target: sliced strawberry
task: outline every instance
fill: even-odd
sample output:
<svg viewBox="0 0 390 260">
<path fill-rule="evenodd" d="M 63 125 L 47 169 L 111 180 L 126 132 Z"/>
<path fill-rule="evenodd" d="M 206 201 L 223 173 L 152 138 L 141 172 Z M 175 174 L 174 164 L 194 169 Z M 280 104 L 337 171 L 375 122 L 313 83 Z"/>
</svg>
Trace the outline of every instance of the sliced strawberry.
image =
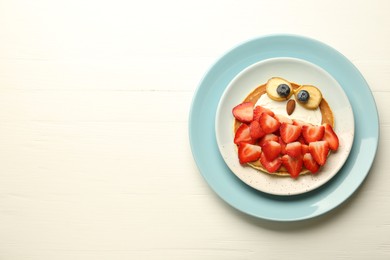
<svg viewBox="0 0 390 260">
<path fill-rule="evenodd" d="M 262 146 L 263 146 L 265 142 L 273 140 L 272 141 L 278 142 L 279 138 L 279 137 L 274 134 L 266 134 L 266 135 L 262 137 L 259 141 L 259 145 Z"/>
<path fill-rule="evenodd" d="M 285 149 L 286 153 L 287 154 L 294 158 L 300 158 L 302 155 L 302 145 L 301 143 L 296 141 L 296 142 L 289 143 L 287 144 Z"/>
<path fill-rule="evenodd" d="M 259 122 L 257 121 L 252 121 L 249 126 L 250 130 L 250 135 L 253 140 L 256 140 L 264 136 L 265 134 L 261 127 Z"/>
<path fill-rule="evenodd" d="M 260 161 L 264 168 L 267 169 L 268 172 L 272 173 L 278 170 L 280 167 L 282 163 L 281 157 L 279 156 L 277 157 L 273 160 L 272 161 L 268 160 L 264 153 L 262 153 L 260 157 Z"/>
<path fill-rule="evenodd" d="M 320 165 L 324 165 L 326 162 L 327 157 L 329 152 L 329 147 L 328 142 L 324 141 L 318 141 L 314 142 L 311 142 L 309 145 L 309 149 L 310 153 L 316 162 Z"/>
<path fill-rule="evenodd" d="M 310 125 L 306 125 L 302 126 L 302 135 L 308 144 L 309 143 L 319 141 L 323 138 L 325 130 L 325 127 L 321 125 L 322 126 Z"/>
<path fill-rule="evenodd" d="M 253 113 L 254 114 L 253 116 L 253 120 L 259 120 L 260 117 L 263 112 L 264 114 L 264 112 L 272 116 L 274 116 L 274 112 L 267 108 L 260 106 L 255 106 Z"/>
<path fill-rule="evenodd" d="M 272 133 L 279 129 L 280 125 L 280 122 L 273 117 L 266 113 L 262 113 L 262 114 L 259 119 L 260 124 L 264 132 L 268 134 L 271 133 Z"/>
<path fill-rule="evenodd" d="M 279 135 L 279 139 L 278 142 L 280 143 L 281 147 L 281 153 L 282 155 L 286 154 L 285 147 L 286 149 L 286 144 Z"/>
<path fill-rule="evenodd" d="M 325 128 L 325 133 L 323 139 L 323 140 L 327 141 L 331 150 L 335 151 L 338 149 L 339 145 L 339 141 L 338 137 L 331 126 L 329 124 L 325 123 L 326 124 L 323 124 Z"/>
<path fill-rule="evenodd" d="M 302 135 L 300 135 L 297 140 L 298 141 L 302 144 L 306 144 L 307 145 L 308 144 Z"/>
<path fill-rule="evenodd" d="M 292 178 L 297 178 L 299 175 L 302 169 L 303 164 L 302 157 L 297 159 L 298 158 L 294 158 L 286 154 L 282 156 L 282 164 L 287 170 Z"/>
<path fill-rule="evenodd" d="M 305 153 L 303 157 L 303 163 L 306 168 L 312 173 L 317 173 L 320 167 L 320 166 L 314 159 L 310 153 Z"/>
<path fill-rule="evenodd" d="M 301 133 L 301 127 L 299 126 L 286 123 L 282 123 L 280 127 L 280 135 L 284 142 L 286 143 L 290 143 L 295 141 L 300 137 Z"/>
<path fill-rule="evenodd" d="M 302 154 L 305 155 L 307 153 L 309 153 L 309 146 L 306 144 L 302 144 Z"/>
<path fill-rule="evenodd" d="M 246 123 L 250 123 L 253 119 L 253 108 L 254 104 L 251 102 L 244 102 L 234 107 L 232 111 L 234 117 L 241 122 Z"/>
<path fill-rule="evenodd" d="M 281 146 L 279 142 L 273 141 L 266 141 L 262 147 L 262 150 L 265 155 L 267 158 L 267 159 L 271 161 L 278 157 L 281 152 Z"/>
<path fill-rule="evenodd" d="M 305 125 L 312 125 L 309 123 L 305 122 L 301 120 L 295 119 L 293 119 L 293 124 L 299 126 L 303 127 L 301 126 Z"/>
<path fill-rule="evenodd" d="M 293 120 L 285 116 L 278 114 L 274 116 L 275 118 L 276 119 L 281 123 L 293 124 Z"/>
<path fill-rule="evenodd" d="M 235 144 L 239 144 L 240 142 L 253 143 L 255 143 L 254 142 L 251 137 L 250 133 L 250 129 L 248 125 L 246 124 L 241 124 L 238 128 L 235 134 L 234 141 Z"/>
<path fill-rule="evenodd" d="M 260 146 L 241 142 L 238 147 L 238 152 L 239 162 L 242 164 L 258 160 L 260 158 L 261 152 L 262 150 Z"/>
</svg>

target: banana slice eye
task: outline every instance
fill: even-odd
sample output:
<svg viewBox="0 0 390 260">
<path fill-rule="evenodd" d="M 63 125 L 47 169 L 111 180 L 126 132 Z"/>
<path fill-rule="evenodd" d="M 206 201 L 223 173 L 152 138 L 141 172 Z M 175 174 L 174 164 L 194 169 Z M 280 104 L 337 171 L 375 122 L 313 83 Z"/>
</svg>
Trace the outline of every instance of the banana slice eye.
<svg viewBox="0 0 390 260">
<path fill-rule="evenodd" d="M 296 99 L 299 104 L 308 109 L 316 109 L 319 105 L 322 99 L 322 94 L 320 90 L 314 86 L 310 85 L 302 85 L 302 86 L 295 90 Z"/>
<path fill-rule="evenodd" d="M 298 103 L 307 109 L 313 110 L 318 107 L 322 99 L 322 94 L 320 90 L 316 87 L 311 85 L 302 85 L 297 89 L 293 89 L 293 88 L 290 82 L 282 78 L 278 77 L 273 77 L 268 80 L 266 87 L 266 92 L 269 98 L 275 101 L 285 101 L 289 99 L 294 93 L 297 103 Z"/>
<path fill-rule="evenodd" d="M 288 99 L 292 96 L 293 92 L 293 89 L 291 85 L 288 81 L 278 77 L 274 77 L 270 79 L 269 79 L 266 85 L 266 90 L 267 94 L 272 100 L 277 101 L 284 101 Z"/>
</svg>

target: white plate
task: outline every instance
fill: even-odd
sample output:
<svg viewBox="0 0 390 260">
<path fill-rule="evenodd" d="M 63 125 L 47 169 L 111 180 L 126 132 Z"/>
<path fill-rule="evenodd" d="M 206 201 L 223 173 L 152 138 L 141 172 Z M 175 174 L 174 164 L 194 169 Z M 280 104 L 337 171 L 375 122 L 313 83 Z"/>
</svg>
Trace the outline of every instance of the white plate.
<svg viewBox="0 0 390 260">
<path fill-rule="evenodd" d="M 276 195 L 294 195 L 304 193 L 315 189 L 329 181 L 332 177 L 336 175 L 347 159 L 352 147 L 354 136 L 354 118 L 351 105 L 347 97 L 342 88 L 334 78 L 324 70 L 316 65 L 300 59 L 292 58 L 272 58 L 254 64 L 244 70 L 233 79 L 225 90 L 219 102 L 216 114 L 215 126 L 217 143 L 221 154 L 225 162 L 234 174 L 245 183 L 254 188 L 263 192 Z M 241 166 L 238 160 L 236 148 L 234 142 L 233 124 L 234 118 L 232 114 L 232 108 L 243 101 L 246 96 L 253 90 L 260 85 L 265 83 L 268 79 L 276 76 L 281 77 L 293 82 L 300 84 L 308 84 L 313 85 L 319 88 L 333 111 L 335 119 L 335 131 L 339 138 L 340 143 L 338 151 L 329 156 L 326 163 L 317 174 L 307 174 L 295 179 L 288 177 L 275 176 L 258 171 L 250 167 Z"/>
</svg>

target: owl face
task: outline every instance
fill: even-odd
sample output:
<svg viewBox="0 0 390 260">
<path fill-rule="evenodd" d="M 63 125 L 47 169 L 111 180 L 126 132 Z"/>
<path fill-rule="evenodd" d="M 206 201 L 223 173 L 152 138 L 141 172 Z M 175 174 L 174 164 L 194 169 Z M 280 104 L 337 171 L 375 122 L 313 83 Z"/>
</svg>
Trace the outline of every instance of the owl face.
<svg viewBox="0 0 390 260">
<path fill-rule="evenodd" d="M 308 85 L 300 85 L 293 84 L 279 77 L 274 77 L 269 79 L 266 85 L 266 94 L 263 94 L 259 99 L 256 104 L 269 108 L 276 113 L 292 119 L 296 119 L 316 125 L 320 125 L 322 120 L 321 112 L 319 106 L 322 100 L 322 94 L 320 90 L 314 86 Z"/>
</svg>

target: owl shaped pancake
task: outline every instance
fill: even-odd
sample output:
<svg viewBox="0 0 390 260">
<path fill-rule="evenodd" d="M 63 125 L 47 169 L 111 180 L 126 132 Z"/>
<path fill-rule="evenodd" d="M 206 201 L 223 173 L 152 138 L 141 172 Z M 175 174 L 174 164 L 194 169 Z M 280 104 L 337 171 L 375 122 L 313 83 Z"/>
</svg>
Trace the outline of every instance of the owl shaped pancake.
<svg viewBox="0 0 390 260">
<path fill-rule="evenodd" d="M 338 151 L 339 141 L 334 129 L 335 122 L 333 113 L 329 105 L 318 88 L 312 85 L 300 85 L 279 77 L 273 77 L 255 89 L 239 104 L 232 108 L 234 119 L 234 142 L 237 147 L 238 160 L 243 167 L 252 167 L 264 173 L 295 178 L 307 173 L 317 174 L 325 164 L 329 155 Z"/>
</svg>

